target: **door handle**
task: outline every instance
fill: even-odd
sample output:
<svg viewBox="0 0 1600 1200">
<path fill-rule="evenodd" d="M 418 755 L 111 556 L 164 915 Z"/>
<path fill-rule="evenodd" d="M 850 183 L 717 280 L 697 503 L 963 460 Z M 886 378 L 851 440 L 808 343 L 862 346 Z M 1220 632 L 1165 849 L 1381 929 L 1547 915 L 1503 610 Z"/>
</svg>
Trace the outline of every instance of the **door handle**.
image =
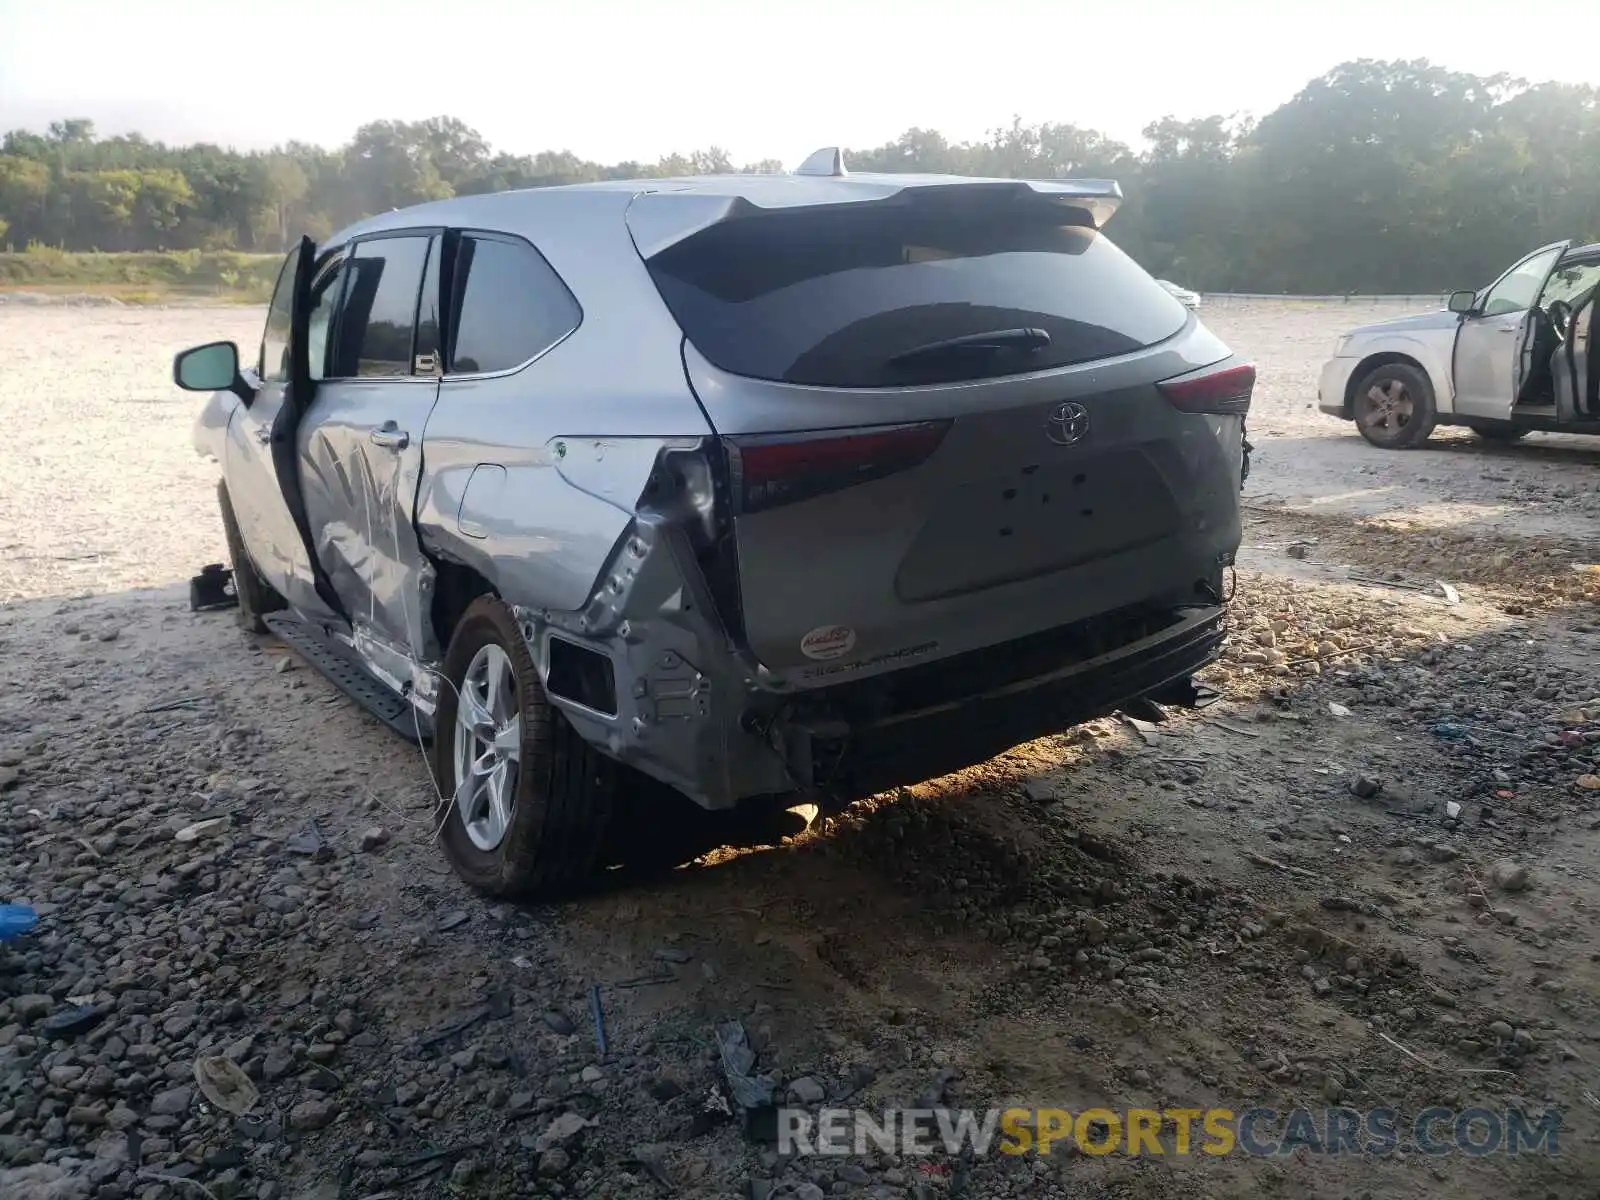
<svg viewBox="0 0 1600 1200">
<path fill-rule="evenodd" d="M 259 425 L 254 428 L 254 435 L 256 440 L 262 445 L 269 445 L 272 441 L 272 431 L 270 427 L 263 425 Z"/>
<path fill-rule="evenodd" d="M 1497 331 L 1503 334 L 1512 334 L 1519 331 L 1519 327 L 1500 327 Z"/>
<path fill-rule="evenodd" d="M 369 433 L 369 440 L 375 445 L 398 451 L 403 450 L 409 446 L 409 432 L 398 429 L 395 422 L 391 421 Z"/>
</svg>

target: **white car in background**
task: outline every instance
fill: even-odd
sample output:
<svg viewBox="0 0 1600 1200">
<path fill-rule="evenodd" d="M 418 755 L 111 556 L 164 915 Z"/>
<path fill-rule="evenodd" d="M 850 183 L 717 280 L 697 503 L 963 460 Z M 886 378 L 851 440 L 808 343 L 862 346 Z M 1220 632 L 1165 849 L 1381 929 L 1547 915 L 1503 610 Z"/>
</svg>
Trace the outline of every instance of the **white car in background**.
<svg viewBox="0 0 1600 1200">
<path fill-rule="evenodd" d="M 1589 348 L 1600 324 L 1596 293 L 1600 280 L 1600 243 L 1577 247 L 1565 241 L 1544 246 L 1521 259 L 1485 289 L 1452 293 L 1446 309 L 1359 327 L 1341 338 L 1320 376 L 1317 404 L 1323 412 L 1353 421 L 1364 438 L 1379 448 L 1402 449 L 1422 445 L 1436 424 L 1465 425 L 1487 440 L 1512 441 L 1533 430 L 1600 434 L 1600 370 L 1590 365 Z"/>
<path fill-rule="evenodd" d="M 1197 293 L 1164 279 L 1156 279 L 1157 284 L 1177 299 L 1187 308 L 1191 310 L 1198 309 L 1201 303 L 1201 296 Z"/>
</svg>

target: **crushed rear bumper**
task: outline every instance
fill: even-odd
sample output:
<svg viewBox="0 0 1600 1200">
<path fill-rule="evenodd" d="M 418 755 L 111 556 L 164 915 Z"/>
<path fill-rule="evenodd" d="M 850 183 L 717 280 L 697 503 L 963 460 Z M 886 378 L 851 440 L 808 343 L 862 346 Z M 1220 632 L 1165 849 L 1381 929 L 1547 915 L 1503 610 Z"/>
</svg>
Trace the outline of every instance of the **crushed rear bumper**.
<svg viewBox="0 0 1600 1200">
<path fill-rule="evenodd" d="M 1163 627 L 1116 647 L 1082 658 L 1071 658 L 1038 675 L 1006 679 L 1006 661 L 984 651 L 997 677 L 978 690 L 955 694 L 938 679 L 961 680 L 968 669 L 985 670 L 983 661 L 930 664 L 922 695 L 940 696 L 938 701 L 903 710 L 849 718 L 852 697 L 839 696 L 843 720 L 814 729 L 809 755 L 816 785 L 838 797 L 853 798 L 972 765 L 1020 744 L 1106 714 L 1196 672 L 1219 657 L 1226 635 L 1226 609 L 1209 606 L 1171 610 Z M 1064 652 L 1101 634 L 1086 621 L 1082 627 L 1048 632 Z M 1114 614 L 1097 622 L 1127 620 L 1127 614 Z M 1054 646 L 1039 646 L 1041 653 L 1049 654 Z"/>
</svg>

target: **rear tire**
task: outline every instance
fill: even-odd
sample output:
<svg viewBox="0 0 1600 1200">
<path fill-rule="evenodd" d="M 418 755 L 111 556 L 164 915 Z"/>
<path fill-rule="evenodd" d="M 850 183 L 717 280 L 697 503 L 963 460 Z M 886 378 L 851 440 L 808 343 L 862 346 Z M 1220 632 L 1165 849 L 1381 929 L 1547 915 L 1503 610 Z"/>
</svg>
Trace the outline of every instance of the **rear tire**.
<svg viewBox="0 0 1600 1200">
<path fill-rule="evenodd" d="M 1352 394 L 1351 413 L 1361 434 L 1371 444 L 1382 449 L 1410 449 L 1421 445 L 1431 434 L 1438 418 L 1432 385 L 1421 369 L 1406 362 L 1390 362 L 1373 369 L 1358 382 Z"/>
<path fill-rule="evenodd" d="M 1529 430 L 1509 424 L 1471 423 L 1469 427 L 1475 435 L 1487 441 L 1499 443 L 1509 443 L 1517 441 L 1526 436 Z"/>
<path fill-rule="evenodd" d="M 230 561 L 235 592 L 238 602 L 236 614 L 239 625 L 248 632 L 260 634 L 269 632 L 263 619 L 265 615 L 286 609 L 286 601 L 261 577 L 252 564 L 240 533 L 225 481 L 218 481 L 218 500 Z"/>
<path fill-rule="evenodd" d="M 442 668 L 449 684 L 440 691 L 431 756 L 434 778 L 442 798 L 435 821 L 445 853 L 456 873 L 471 887 L 498 897 L 549 898 L 572 892 L 592 879 L 611 816 L 618 774 L 616 764 L 590 747 L 547 699 L 524 638 L 509 608 L 495 596 L 482 596 L 469 605 L 454 631 Z"/>
</svg>

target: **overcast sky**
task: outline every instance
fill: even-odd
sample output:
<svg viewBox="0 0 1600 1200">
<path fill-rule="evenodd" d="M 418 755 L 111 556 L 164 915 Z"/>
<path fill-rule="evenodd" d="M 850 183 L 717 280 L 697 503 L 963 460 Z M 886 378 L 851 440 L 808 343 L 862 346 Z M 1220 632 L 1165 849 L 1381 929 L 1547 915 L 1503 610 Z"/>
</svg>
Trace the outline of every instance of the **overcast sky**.
<svg viewBox="0 0 1600 1200">
<path fill-rule="evenodd" d="M 805 0 L 566 0 L 316 0 L 0 0 L 0 128 L 42 127 L 52 118 L 87 115 L 105 134 L 136 130 L 171 143 L 204 140 L 253 150 L 291 139 L 338 146 L 368 119 L 455 115 L 508 152 L 566 148 L 597 161 L 652 160 L 665 153 L 721 145 L 739 162 L 774 156 L 792 166 L 818 145 L 878 145 L 916 124 L 968 139 L 1011 120 L 1074 122 L 1135 142 L 1143 125 L 1162 114 L 1266 113 L 1326 69 L 1351 57 L 1426 58 L 1455 69 L 1577 82 L 1600 78 L 1600 7 L 1510 5 L 1504 0 L 1137 0 L 1087 5 L 1061 0 Z"/>
</svg>

